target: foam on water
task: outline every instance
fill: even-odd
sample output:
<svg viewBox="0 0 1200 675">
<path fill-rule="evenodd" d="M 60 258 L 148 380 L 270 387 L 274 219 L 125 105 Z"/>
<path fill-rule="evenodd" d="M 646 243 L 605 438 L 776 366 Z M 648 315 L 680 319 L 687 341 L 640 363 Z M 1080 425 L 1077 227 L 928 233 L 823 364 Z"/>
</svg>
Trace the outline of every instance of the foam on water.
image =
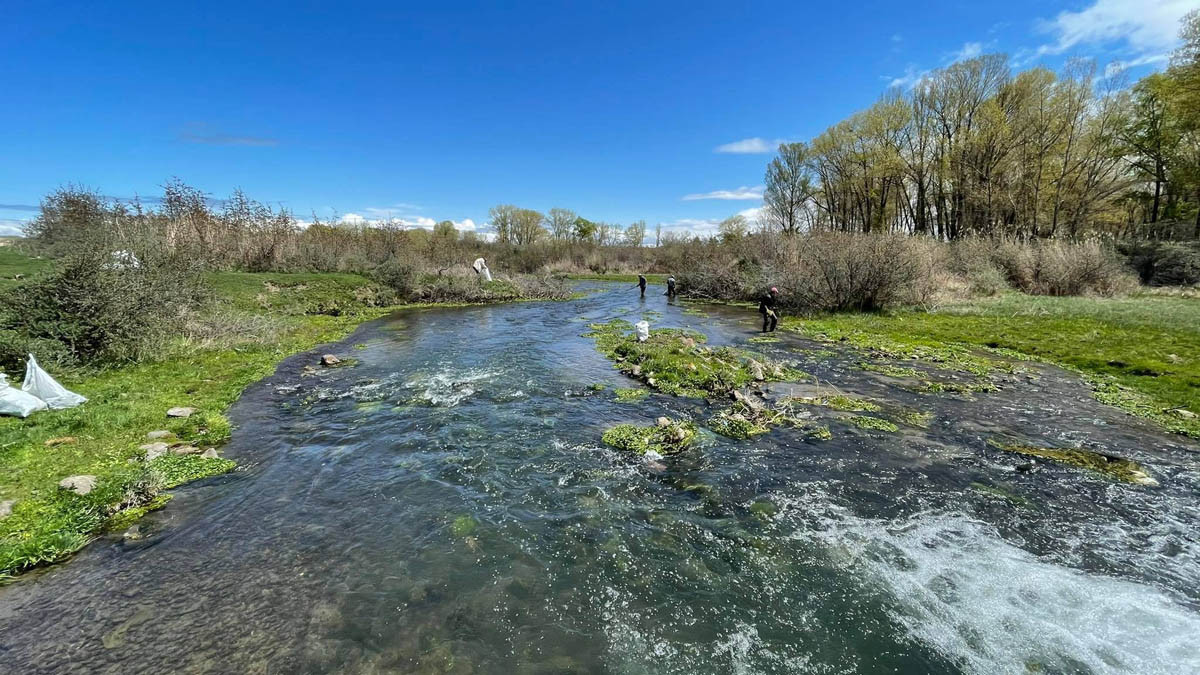
<svg viewBox="0 0 1200 675">
<path fill-rule="evenodd" d="M 993 527 L 958 513 L 922 513 L 900 522 L 870 521 L 842 515 L 829 528 L 797 534 L 816 538 L 842 554 L 836 558 L 848 573 L 863 574 L 895 600 L 892 616 L 915 639 L 971 672 L 1009 673 L 1041 668 L 1040 672 L 1126 673 L 1169 673 L 1200 672 L 1200 615 L 1184 607 L 1174 598 L 1152 586 L 1089 573 L 1043 561 L 1001 538 Z"/>
<path fill-rule="evenodd" d="M 477 392 L 479 383 L 489 381 L 499 375 L 501 371 L 480 368 L 468 369 L 458 369 L 445 363 L 438 371 L 430 375 L 421 375 L 406 382 L 405 387 L 418 390 L 414 399 L 426 402 L 435 406 L 454 407 Z"/>
</svg>

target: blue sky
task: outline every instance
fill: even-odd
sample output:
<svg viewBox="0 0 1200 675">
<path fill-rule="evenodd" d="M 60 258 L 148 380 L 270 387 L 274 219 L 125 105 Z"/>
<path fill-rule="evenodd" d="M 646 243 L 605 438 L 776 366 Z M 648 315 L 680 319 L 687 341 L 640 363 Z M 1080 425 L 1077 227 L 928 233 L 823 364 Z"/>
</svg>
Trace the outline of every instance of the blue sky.
<svg viewBox="0 0 1200 675">
<path fill-rule="evenodd" d="M 1176 39 L 1178 18 L 1200 0 L 1084 0 L 1077 2 L 1010 1 L 1003 3 L 780 3 L 634 2 L 576 3 L 301 3 L 211 2 L 7 3 L 0 33 L 0 234 L 32 218 L 41 196 L 65 183 L 81 184 L 114 196 L 155 195 L 172 175 L 220 198 L 239 186 L 254 198 L 291 209 L 302 219 L 338 216 L 350 221 L 396 218 L 420 227 L 446 218 L 483 231 L 489 206 L 505 202 L 542 210 L 566 206 L 591 219 L 707 231 L 721 218 L 756 207 L 769 150 L 780 139 L 807 139 L 874 100 L 889 86 L 907 86 L 923 72 L 977 53 L 1006 52 L 1023 68 L 1040 63 L 1055 68 L 1076 55 L 1127 64 L 1130 79 L 1162 66 Z"/>
</svg>

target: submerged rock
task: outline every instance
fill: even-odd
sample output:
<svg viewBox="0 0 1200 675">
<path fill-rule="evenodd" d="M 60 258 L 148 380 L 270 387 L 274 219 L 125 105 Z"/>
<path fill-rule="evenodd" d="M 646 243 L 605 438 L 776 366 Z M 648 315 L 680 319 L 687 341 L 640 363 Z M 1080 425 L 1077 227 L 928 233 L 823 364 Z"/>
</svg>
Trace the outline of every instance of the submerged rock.
<svg viewBox="0 0 1200 675">
<path fill-rule="evenodd" d="M 62 479 L 58 484 L 60 489 L 68 490 L 82 496 L 90 493 L 95 487 L 97 481 L 97 477 L 93 475 L 77 475 Z"/>
<path fill-rule="evenodd" d="M 1053 461 L 1058 463 L 1081 468 L 1124 482 L 1155 487 L 1159 483 L 1139 464 L 1131 460 L 1077 448 L 1045 448 L 1019 444 L 990 441 L 992 446 L 1006 451 Z"/>
</svg>

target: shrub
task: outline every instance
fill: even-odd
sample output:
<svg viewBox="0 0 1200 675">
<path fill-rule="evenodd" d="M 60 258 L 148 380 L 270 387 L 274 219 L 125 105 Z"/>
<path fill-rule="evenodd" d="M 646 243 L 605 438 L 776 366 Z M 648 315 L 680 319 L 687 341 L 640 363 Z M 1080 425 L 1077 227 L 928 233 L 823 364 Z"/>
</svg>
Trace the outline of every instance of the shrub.
<svg viewBox="0 0 1200 675">
<path fill-rule="evenodd" d="M 933 287 L 933 248 L 918 239 L 901 235 L 859 235 L 839 233 L 815 233 L 799 239 L 795 263 L 776 270 L 783 293 L 781 303 L 806 311 L 875 310 L 894 305 L 925 302 Z"/>
<path fill-rule="evenodd" d="M 198 266 L 185 261 L 171 259 L 155 260 L 140 259 L 137 265 L 115 265 L 111 252 L 93 249 L 64 259 L 58 267 L 43 276 L 12 288 L 0 300 L 0 324 L 6 328 L 11 352 L 13 343 L 23 342 L 26 347 L 47 346 L 45 341 L 58 342 L 63 349 L 55 358 L 62 360 L 68 353 L 71 360 L 82 364 L 135 360 L 146 356 L 159 345 L 182 310 L 197 305 L 204 294 Z"/>
<path fill-rule="evenodd" d="M 394 291 L 400 298 L 408 298 L 413 292 L 416 286 L 419 270 L 417 266 L 409 261 L 396 258 L 392 258 L 386 262 L 376 266 L 371 275 L 374 280 Z"/>
<path fill-rule="evenodd" d="M 1138 242 L 1124 245 L 1120 250 L 1127 255 L 1131 266 L 1136 272 L 1143 283 L 1154 286 L 1183 286 L 1200 284 L 1200 242 L 1189 243 L 1169 242 Z"/>
</svg>

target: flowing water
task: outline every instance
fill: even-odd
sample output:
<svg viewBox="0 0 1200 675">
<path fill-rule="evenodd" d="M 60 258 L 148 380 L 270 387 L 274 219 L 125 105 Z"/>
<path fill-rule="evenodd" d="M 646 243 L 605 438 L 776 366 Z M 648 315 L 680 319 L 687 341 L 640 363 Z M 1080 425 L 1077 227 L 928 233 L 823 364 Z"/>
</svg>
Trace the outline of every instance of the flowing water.
<svg viewBox="0 0 1200 675">
<path fill-rule="evenodd" d="M 274 376 L 250 388 L 231 413 L 239 428 L 225 454 L 242 465 L 236 473 L 178 490 L 172 505 L 142 521 L 143 540 L 101 539 L 69 562 L 0 589 L 0 673 L 286 673 L 305 672 L 579 673 L 1200 673 L 1200 477 L 1195 446 L 1093 401 L 1075 376 L 1038 366 L 1037 378 L 1009 377 L 1002 390 L 975 399 L 914 393 L 855 366 L 862 357 L 785 334 L 779 343 L 749 345 L 758 316 L 750 311 L 711 307 L 700 317 L 655 295 L 642 302 L 625 286 L 597 285 L 598 290 L 577 301 L 405 312 L 368 325 L 331 351 L 359 360 L 355 366 L 302 374 L 321 351 L 288 359 Z M 788 360 L 840 391 L 934 413 L 930 428 L 887 433 L 854 429 L 825 410 L 834 439 L 820 442 L 788 428 L 740 442 L 704 433 L 698 446 L 657 466 L 604 448 L 600 434 L 618 421 L 650 424 L 660 415 L 706 419 L 714 410 L 703 401 L 656 395 L 636 404 L 614 402 L 611 388 L 633 386 L 582 337 L 588 322 L 647 315 L 656 326 L 688 326 L 709 334 L 710 343 L 744 345 Z M 1158 487 L 1127 485 L 1047 462 L 1021 472 L 1028 459 L 987 445 L 996 436 L 1056 446 L 1078 445 L 1136 459 L 1161 483 Z"/>
</svg>

